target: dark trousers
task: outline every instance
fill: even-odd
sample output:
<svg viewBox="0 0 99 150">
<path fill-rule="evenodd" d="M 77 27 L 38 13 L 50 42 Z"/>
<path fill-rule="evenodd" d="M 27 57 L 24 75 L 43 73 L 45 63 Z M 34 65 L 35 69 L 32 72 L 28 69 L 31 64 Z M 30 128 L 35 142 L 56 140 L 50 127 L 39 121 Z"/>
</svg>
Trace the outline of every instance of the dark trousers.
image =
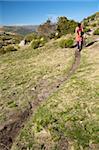
<svg viewBox="0 0 99 150">
<path fill-rule="evenodd" d="M 83 41 L 77 41 L 77 47 L 79 50 L 80 52 L 82 49 L 83 45 Z"/>
</svg>

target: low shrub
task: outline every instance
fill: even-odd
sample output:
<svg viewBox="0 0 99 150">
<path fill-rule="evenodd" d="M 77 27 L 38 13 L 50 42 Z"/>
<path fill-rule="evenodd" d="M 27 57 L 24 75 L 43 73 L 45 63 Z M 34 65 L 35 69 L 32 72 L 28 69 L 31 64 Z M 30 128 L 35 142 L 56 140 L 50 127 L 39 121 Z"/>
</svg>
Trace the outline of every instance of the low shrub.
<svg viewBox="0 0 99 150">
<path fill-rule="evenodd" d="M 44 46 L 47 41 L 47 39 L 43 37 L 40 37 L 37 39 L 32 40 L 31 46 L 33 49 L 37 49 L 36 48 Z"/>
<path fill-rule="evenodd" d="M 86 26 L 88 26 L 89 22 L 89 20 L 88 19 L 84 19 L 83 25 Z"/>
<path fill-rule="evenodd" d="M 9 45 L 4 48 L 5 53 L 12 51 L 17 51 L 17 50 L 13 45 Z"/>
<path fill-rule="evenodd" d="M 4 48 L 3 46 L 1 49 L 0 47 L 0 54 L 4 54 L 5 53 Z"/>
<path fill-rule="evenodd" d="M 95 35 L 99 35 L 99 28 L 97 28 L 94 32 L 93 34 Z"/>
<path fill-rule="evenodd" d="M 38 48 L 40 44 L 40 40 L 38 39 L 36 39 L 32 41 L 31 46 L 34 50 L 35 49 Z"/>
<path fill-rule="evenodd" d="M 12 51 L 17 51 L 17 47 L 16 49 L 13 45 L 7 45 L 9 46 L 4 46 L 1 48 L 0 49 L 0 54 L 4 54 Z"/>
<path fill-rule="evenodd" d="M 61 35 L 58 31 L 57 33 L 56 31 L 54 39 L 57 39 L 61 37 Z"/>
<path fill-rule="evenodd" d="M 49 39 L 53 39 L 55 37 L 55 33 L 51 33 L 49 36 Z"/>
<path fill-rule="evenodd" d="M 91 28 L 85 28 L 84 31 L 84 33 L 92 31 L 89 29 Z"/>
<path fill-rule="evenodd" d="M 50 34 L 49 39 L 56 39 L 60 38 L 61 34 L 60 36 L 60 33 L 56 32 L 57 33 L 54 32 Z"/>
<path fill-rule="evenodd" d="M 68 40 L 64 39 L 63 39 L 59 42 L 59 46 L 62 48 L 72 48 L 74 43 L 74 40 L 71 38 L 67 39 Z"/>
<path fill-rule="evenodd" d="M 40 47 L 44 46 L 47 41 L 48 40 L 44 37 L 41 37 L 39 41 L 40 42 L 39 45 Z"/>
<path fill-rule="evenodd" d="M 27 42 L 31 42 L 33 39 L 37 39 L 37 35 L 35 33 L 31 33 L 25 36 L 26 43 Z"/>
<path fill-rule="evenodd" d="M 93 22 L 92 27 L 96 27 L 97 25 L 98 24 L 94 23 Z"/>
</svg>

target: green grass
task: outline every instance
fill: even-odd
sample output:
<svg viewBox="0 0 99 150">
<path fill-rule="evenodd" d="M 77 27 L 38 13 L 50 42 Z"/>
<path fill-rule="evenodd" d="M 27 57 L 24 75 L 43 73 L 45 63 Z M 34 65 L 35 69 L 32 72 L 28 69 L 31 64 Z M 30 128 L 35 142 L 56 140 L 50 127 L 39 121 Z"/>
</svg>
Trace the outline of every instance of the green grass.
<svg viewBox="0 0 99 150">
<path fill-rule="evenodd" d="M 27 107 L 29 101 L 33 101 L 34 99 L 32 88 L 42 80 L 42 79 L 49 80 L 51 85 L 57 78 L 59 78 L 62 76 L 67 72 L 71 65 L 74 58 L 74 54 L 73 56 L 74 51 L 73 50 L 65 49 L 61 49 L 58 47 L 58 43 L 54 41 L 54 42 L 47 43 L 44 47 L 36 49 L 31 49 L 30 47 L 26 49 L 19 49 L 18 51 L 5 54 L 0 56 L 0 67 L 1 65 L 0 72 L 0 94 L 1 92 L 0 99 L 0 121 L 1 123 L 5 121 L 6 121 L 10 114 L 21 110 Z"/>
<path fill-rule="evenodd" d="M 12 150 L 18 150 L 23 148 L 21 147 L 29 148 L 29 144 L 31 145 L 32 149 L 36 150 L 40 150 L 45 148 L 44 147 L 48 148 L 50 150 L 58 150 L 58 143 L 62 135 L 64 135 L 68 141 L 69 145 L 69 150 L 88 150 L 90 146 L 92 149 L 97 150 L 99 149 L 99 94 L 99 83 L 98 85 L 99 77 L 99 71 L 98 67 L 99 61 L 99 52 L 98 54 L 99 43 L 96 43 L 96 44 L 86 49 L 81 52 L 82 54 L 80 66 L 74 75 L 72 75 L 71 79 L 68 80 L 68 82 L 61 86 L 61 88 L 47 99 L 47 101 L 42 104 L 31 118 L 27 123 L 20 133 L 15 142 L 12 148 Z M 32 139 L 32 144 L 31 141 L 31 137 Z"/>
</svg>

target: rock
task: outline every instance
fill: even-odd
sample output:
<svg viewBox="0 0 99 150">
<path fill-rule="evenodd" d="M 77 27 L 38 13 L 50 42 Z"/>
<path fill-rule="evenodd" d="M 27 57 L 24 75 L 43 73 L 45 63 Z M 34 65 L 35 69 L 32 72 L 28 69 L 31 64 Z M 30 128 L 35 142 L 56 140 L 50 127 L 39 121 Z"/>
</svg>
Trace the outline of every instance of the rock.
<svg viewBox="0 0 99 150">
<path fill-rule="evenodd" d="M 25 40 L 22 40 L 19 44 L 20 48 L 21 47 L 25 46 Z"/>
</svg>

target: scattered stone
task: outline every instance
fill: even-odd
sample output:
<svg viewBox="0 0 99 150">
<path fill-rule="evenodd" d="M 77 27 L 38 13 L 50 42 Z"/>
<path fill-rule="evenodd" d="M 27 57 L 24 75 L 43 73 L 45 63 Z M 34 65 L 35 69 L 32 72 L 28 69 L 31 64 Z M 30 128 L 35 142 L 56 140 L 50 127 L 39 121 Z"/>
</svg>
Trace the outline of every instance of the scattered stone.
<svg viewBox="0 0 99 150">
<path fill-rule="evenodd" d="M 37 87 L 36 86 L 32 88 L 31 91 L 35 91 Z"/>
<path fill-rule="evenodd" d="M 25 40 L 22 40 L 19 44 L 20 48 L 21 47 L 25 46 L 26 43 Z"/>
</svg>

